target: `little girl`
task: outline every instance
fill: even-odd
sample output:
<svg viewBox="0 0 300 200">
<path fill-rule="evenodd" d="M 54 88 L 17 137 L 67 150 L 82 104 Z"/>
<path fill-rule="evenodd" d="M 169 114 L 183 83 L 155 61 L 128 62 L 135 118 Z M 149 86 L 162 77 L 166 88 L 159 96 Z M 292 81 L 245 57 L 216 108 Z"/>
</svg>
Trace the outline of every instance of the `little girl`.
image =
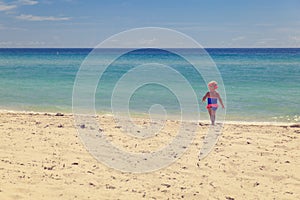
<svg viewBox="0 0 300 200">
<path fill-rule="evenodd" d="M 215 125 L 215 119 L 216 111 L 218 107 L 218 102 L 217 104 L 218 98 L 222 106 L 223 109 L 224 107 L 224 106 L 221 98 L 219 94 L 216 90 L 218 88 L 217 83 L 216 81 L 212 81 L 208 83 L 209 93 L 208 91 L 202 99 L 203 103 L 206 99 L 207 97 L 208 101 L 208 104 L 206 108 L 207 108 L 210 116 L 210 118 L 212 125 Z"/>
</svg>

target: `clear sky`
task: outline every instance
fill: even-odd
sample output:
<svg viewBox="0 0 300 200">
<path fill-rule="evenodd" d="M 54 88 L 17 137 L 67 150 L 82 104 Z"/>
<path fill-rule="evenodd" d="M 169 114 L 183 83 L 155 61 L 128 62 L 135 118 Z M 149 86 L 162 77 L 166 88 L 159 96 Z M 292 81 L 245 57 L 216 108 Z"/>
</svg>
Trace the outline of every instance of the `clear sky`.
<svg viewBox="0 0 300 200">
<path fill-rule="evenodd" d="M 133 28 L 151 26 L 169 28 L 185 33 L 196 40 L 205 47 L 300 47 L 300 0 L 0 0 L 0 47 L 93 47 L 113 34 Z"/>
</svg>

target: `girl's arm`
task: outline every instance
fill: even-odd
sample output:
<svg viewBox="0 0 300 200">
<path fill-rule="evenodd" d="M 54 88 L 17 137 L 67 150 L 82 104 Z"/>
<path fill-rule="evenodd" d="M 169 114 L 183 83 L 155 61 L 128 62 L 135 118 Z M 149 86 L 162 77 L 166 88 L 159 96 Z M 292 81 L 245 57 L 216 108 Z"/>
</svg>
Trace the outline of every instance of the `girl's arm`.
<svg viewBox="0 0 300 200">
<path fill-rule="evenodd" d="M 225 108 L 222 100 L 219 94 L 220 93 L 216 93 L 218 94 L 218 98 L 223 109 L 224 108 Z"/>
<path fill-rule="evenodd" d="M 202 102 L 204 102 L 208 96 L 209 94 L 209 93 L 208 91 L 202 99 Z"/>
</svg>

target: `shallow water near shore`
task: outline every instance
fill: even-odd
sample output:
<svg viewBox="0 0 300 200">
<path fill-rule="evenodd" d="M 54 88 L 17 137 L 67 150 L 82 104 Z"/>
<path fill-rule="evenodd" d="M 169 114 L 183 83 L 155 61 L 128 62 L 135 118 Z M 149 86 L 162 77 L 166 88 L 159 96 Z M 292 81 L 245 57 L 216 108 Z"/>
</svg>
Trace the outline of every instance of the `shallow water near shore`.
<svg viewBox="0 0 300 200">
<path fill-rule="evenodd" d="M 219 70 L 223 79 L 226 92 L 226 120 L 231 121 L 285 122 L 296 123 L 300 121 L 300 95 L 299 91 L 300 85 L 299 81 L 300 75 L 300 49 L 206 49 L 209 53 Z M 81 64 L 92 49 L 0 49 L 0 109 L 23 111 L 58 112 L 72 113 L 72 94 L 75 77 Z M 161 104 L 165 109 L 168 116 L 180 114 L 180 106 L 175 96 L 165 88 L 157 86 L 149 86 L 138 89 L 131 99 L 130 112 L 134 115 L 147 115 L 152 104 Z M 111 113 L 111 106 L 109 93 L 105 93 L 112 85 L 116 77 L 120 77 L 124 73 L 123 69 L 143 59 L 153 59 L 158 62 L 166 59 L 166 55 L 162 54 L 159 50 L 144 50 L 136 54 L 131 54 L 115 68 L 106 74 L 106 84 L 98 85 L 96 93 L 96 112 L 103 113 Z M 173 64 L 181 73 L 186 73 L 197 94 L 199 104 L 201 119 L 207 120 L 208 116 L 205 106 L 200 100 L 207 90 L 205 83 L 194 74 L 192 69 L 176 57 L 167 55 L 168 63 Z M 117 50 L 106 50 L 102 52 L 107 58 L 117 52 Z M 193 55 L 193 50 L 187 48 L 187 52 Z"/>
</svg>

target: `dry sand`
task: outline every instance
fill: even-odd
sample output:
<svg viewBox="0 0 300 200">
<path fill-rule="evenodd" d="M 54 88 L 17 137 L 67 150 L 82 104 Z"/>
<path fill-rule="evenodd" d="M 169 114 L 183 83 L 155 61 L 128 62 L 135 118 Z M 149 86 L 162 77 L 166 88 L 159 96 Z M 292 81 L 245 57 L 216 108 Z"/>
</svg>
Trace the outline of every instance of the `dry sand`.
<svg viewBox="0 0 300 200">
<path fill-rule="evenodd" d="M 286 125 L 260 125 L 226 124 L 222 134 L 213 150 L 205 159 L 198 161 L 197 157 L 202 144 L 203 137 L 209 127 L 205 125 L 199 126 L 196 137 L 183 156 L 174 163 L 167 167 L 153 172 L 137 174 L 121 172 L 108 167 L 94 159 L 87 151 L 79 138 L 71 115 L 57 116 L 50 114 L 39 114 L 0 112 L 0 125 L 1 134 L 0 147 L 0 199 L 108 199 L 231 199 L 300 199 L 300 128 Z M 116 127 L 111 117 L 107 116 L 101 116 L 104 132 L 111 134 L 111 142 L 120 141 L 130 150 L 139 151 L 147 147 L 146 143 L 142 145 L 134 145 L 129 139 L 118 134 L 120 127 Z M 171 125 L 166 127 L 165 134 L 150 139 L 149 148 L 157 148 L 158 141 L 168 141 L 176 126 Z M 143 123 L 142 118 L 139 123 Z"/>
</svg>

